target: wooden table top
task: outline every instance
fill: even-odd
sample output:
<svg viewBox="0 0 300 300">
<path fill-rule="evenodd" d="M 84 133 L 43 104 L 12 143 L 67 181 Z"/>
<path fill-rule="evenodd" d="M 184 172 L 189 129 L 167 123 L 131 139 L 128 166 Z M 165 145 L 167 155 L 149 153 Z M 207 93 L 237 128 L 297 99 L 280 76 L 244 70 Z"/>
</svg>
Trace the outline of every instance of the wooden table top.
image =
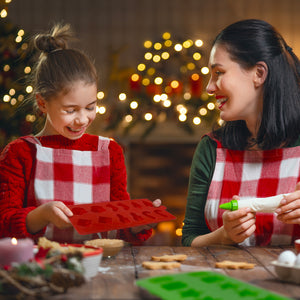
<svg viewBox="0 0 300 300">
<path fill-rule="evenodd" d="M 165 274 L 182 272 L 205 271 L 217 271 L 232 277 L 279 294 L 294 299 L 300 299 L 300 285 L 279 281 L 276 275 L 272 261 L 276 260 L 281 252 L 290 248 L 272 247 L 246 247 L 224 246 L 213 246 L 201 248 L 157 246 L 148 246 L 134 247 L 126 246 L 117 256 L 110 258 L 104 258 L 101 263 L 98 275 L 79 287 L 70 288 L 66 294 L 52 296 L 51 299 L 82 299 L 86 300 L 91 299 L 145 299 L 140 289 L 135 284 L 135 280 Z M 166 254 L 185 254 L 188 256 L 179 269 L 167 270 L 150 270 L 144 269 L 141 265 L 143 261 L 149 261 L 153 255 L 157 256 Z M 215 262 L 224 260 L 241 261 L 257 264 L 253 269 L 245 270 L 215 269 Z"/>
</svg>

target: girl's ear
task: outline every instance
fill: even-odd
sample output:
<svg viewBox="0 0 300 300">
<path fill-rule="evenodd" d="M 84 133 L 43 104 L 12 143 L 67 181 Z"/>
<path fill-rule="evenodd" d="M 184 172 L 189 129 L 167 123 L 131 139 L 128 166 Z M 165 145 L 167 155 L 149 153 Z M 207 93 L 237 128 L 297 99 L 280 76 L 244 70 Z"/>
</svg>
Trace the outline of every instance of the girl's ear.
<svg viewBox="0 0 300 300">
<path fill-rule="evenodd" d="M 46 113 L 47 112 L 46 101 L 41 95 L 42 94 L 36 94 L 36 102 L 38 107 L 42 113 Z"/>
<path fill-rule="evenodd" d="M 268 73 L 268 67 L 266 63 L 262 61 L 261 61 L 257 63 L 255 67 L 254 81 L 255 87 L 259 87 L 264 84 L 265 81 L 267 77 Z"/>
</svg>

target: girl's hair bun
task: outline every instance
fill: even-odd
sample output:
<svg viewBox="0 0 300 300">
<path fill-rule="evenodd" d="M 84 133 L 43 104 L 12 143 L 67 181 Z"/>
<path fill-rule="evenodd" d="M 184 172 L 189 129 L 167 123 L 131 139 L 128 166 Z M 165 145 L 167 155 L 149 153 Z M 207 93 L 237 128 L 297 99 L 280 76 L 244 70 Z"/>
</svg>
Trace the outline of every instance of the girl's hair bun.
<svg viewBox="0 0 300 300">
<path fill-rule="evenodd" d="M 34 47 L 39 50 L 45 53 L 49 53 L 55 50 L 68 48 L 68 41 L 75 37 L 71 29 L 69 24 L 64 25 L 58 24 L 53 27 L 53 28 L 50 33 L 41 34 L 37 34 L 34 39 Z"/>
</svg>

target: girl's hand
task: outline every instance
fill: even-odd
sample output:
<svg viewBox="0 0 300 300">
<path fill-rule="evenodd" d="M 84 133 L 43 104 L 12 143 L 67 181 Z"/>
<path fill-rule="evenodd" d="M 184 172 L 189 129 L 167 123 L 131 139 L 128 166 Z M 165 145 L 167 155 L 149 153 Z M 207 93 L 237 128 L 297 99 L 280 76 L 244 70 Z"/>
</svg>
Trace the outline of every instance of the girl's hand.
<svg viewBox="0 0 300 300">
<path fill-rule="evenodd" d="M 235 243 L 240 243 L 253 234 L 256 228 L 255 221 L 255 213 L 251 212 L 249 208 L 242 208 L 235 211 L 225 211 L 222 216 L 223 220 L 223 227 L 225 232 L 224 243 L 231 241 Z M 234 198 L 237 199 L 236 195 Z"/>
<path fill-rule="evenodd" d="M 148 230 L 153 228 L 158 224 L 156 223 L 152 223 L 150 224 L 144 225 L 133 227 L 131 228 L 131 232 L 134 234 L 136 234 L 144 230 Z M 154 207 L 158 207 L 161 206 L 161 202 L 162 203 L 160 199 L 157 199 L 152 202 Z"/>
<path fill-rule="evenodd" d="M 285 196 L 283 200 L 280 202 L 280 206 L 274 211 L 278 214 L 277 219 L 287 224 L 300 224 L 300 182 L 298 182 L 296 186 L 295 192 L 289 194 L 289 195 Z"/>
<path fill-rule="evenodd" d="M 57 228 L 62 229 L 67 228 L 72 226 L 71 221 L 70 223 L 69 217 L 73 216 L 72 212 L 63 202 L 57 201 L 50 201 L 52 202 L 45 203 L 39 206 L 35 209 L 28 213 L 26 221 L 27 228 L 29 232 L 33 234 L 41 230 L 50 223 L 54 224 Z"/>
</svg>

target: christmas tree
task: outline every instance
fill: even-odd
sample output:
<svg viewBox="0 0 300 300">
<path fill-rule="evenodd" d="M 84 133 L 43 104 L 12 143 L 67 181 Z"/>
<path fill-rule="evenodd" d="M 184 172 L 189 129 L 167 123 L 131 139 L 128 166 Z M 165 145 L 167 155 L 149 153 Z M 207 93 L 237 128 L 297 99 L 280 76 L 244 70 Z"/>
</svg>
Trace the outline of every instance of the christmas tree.
<svg viewBox="0 0 300 300">
<path fill-rule="evenodd" d="M 4 147 L 7 143 L 17 137 L 31 132 L 33 124 L 36 120 L 35 116 L 31 114 L 23 103 L 27 96 L 32 90 L 31 86 L 26 86 L 26 76 L 31 73 L 32 64 L 31 59 L 34 54 L 29 48 L 28 41 L 28 36 L 23 29 L 19 28 L 7 19 L 7 6 L 10 0 L 0 1 L 0 149 Z"/>
<path fill-rule="evenodd" d="M 106 115 L 107 129 L 122 129 L 124 134 L 127 134 L 132 128 L 138 124 L 143 124 L 145 129 L 143 135 L 147 136 L 159 122 L 172 121 L 176 123 L 190 133 L 198 126 L 205 124 L 210 126 L 217 120 L 218 114 L 215 105 L 215 98 L 207 94 L 204 90 L 203 84 L 205 77 L 209 74 L 209 69 L 205 66 L 203 57 L 205 53 L 202 51 L 203 41 L 199 39 L 194 41 L 190 39 L 172 39 L 170 33 L 165 32 L 159 40 L 155 42 L 147 41 L 144 44 L 145 52 L 141 61 L 127 79 L 126 85 L 121 88 L 125 89 L 119 93 L 118 98 L 113 101 L 113 104 L 106 104 L 106 100 L 111 102 L 110 97 L 103 97 L 102 102 L 102 106 L 97 107 Z"/>
</svg>

